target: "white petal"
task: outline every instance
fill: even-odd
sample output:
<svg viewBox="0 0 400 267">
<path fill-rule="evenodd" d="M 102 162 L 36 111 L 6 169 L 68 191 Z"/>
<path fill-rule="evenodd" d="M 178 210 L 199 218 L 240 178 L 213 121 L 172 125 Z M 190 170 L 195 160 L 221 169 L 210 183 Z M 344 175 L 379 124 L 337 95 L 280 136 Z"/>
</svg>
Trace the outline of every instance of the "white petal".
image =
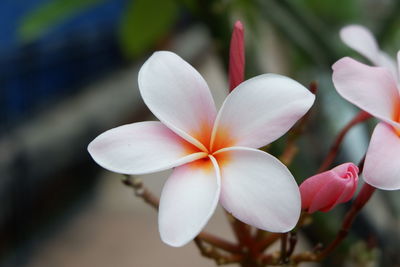
<svg viewBox="0 0 400 267">
<path fill-rule="evenodd" d="M 347 100 L 376 117 L 394 125 L 395 125 L 394 118 L 396 114 L 396 110 L 400 103 L 400 98 L 396 82 L 393 77 L 387 69 L 379 67 L 371 67 L 347 57 L 339 60 L 332 66 L 333 70 L 333 82 L 339 94 Z"/>
<path fill-rule="evenodd" d="M 275 74 L 264 74 L 248 80 L 242 83 L 229 94 L 219 112 L 213 130 L 213 150 L 231 146 L 244 146 L 256 148 L 263 146 L 273 141 L 281 136 L 289 130 L 297 120 L 303 116 L 309 109 L 314 102 L 315 96 L 299 83 L 287 77 Z"/>
<path fill-rule="evenodd" d="M 111 171 L 126 174 L 141 174 L 164 170 L 187 163 L 206 156 L 203 152 L 199 153 L 197 148 L 184 140 L 170 130 L 160 122 L 142 122 L 125 125 L 106 131 L 93 140 L 88 146 L 88 150 L 94 160 L 101 166 Z"/>
<path fill-rule="evenodd" d="M 213 213 L 219 200 L 220 190 L 220 173 L 214 157 L 209 158 L 202 159 L 176 168 L 164 185 L 160 201 L 159 214 L 159 229 L 162 241 L 169 245 L 177 247 L 182 246 L 186 244 L 199 234 L 199 233 L 206 224 Z"/>
<path fill-rule="evenodd" d="M 400 51 L 398 51 L 397 56 L 397 61 L 396 68 L 397 72 L 396 72 L 398 84 L 398 88 L 400 91 Z"/>
<path fill-rule="evenodd" d="M 400 51 L 398 51 L 397 56 L 397 67 L 398 75 L 400 78 Z"/>
<path fill-rule="evenodd" d="M 138 79 L 140 91 L 144 101 L 156 117 L 172 130 L 179 135 L 190 142 L 203 149 L 202 142 L 207 147 L 210 137 L 213 123 L 216 115 L 216 111 L 214 103 L 206 82 L 198 72 L 189 64 L 177 55 L 171 52 L 162 51 L 154 53 L 144 64 L 140 70 Z"/>
<path fill-rule="evenodd" d="M 300 216 L 301 200 L 298 186 L 289 170 L 277 159 L 269 154 L 259 150 L 249 148 L 237 147 L 231 147 L 219 151 L 215 155 L 221 170 L 221 192 L 220 201 L 224 208 L 233 214 L 233 216 L 246 223 L 267 231 L 274 232 L 286 232 L 291 230 L 296 224 Z"/>
<path fill-rule="evenodd" d="M 370 30 L 360 25 L 350 25 L 345 27 L 340 31 L 340 35 L 343 42 L 353 49 L 361 54 L 371 61 L 374 65 L 387 68 L 392 74 L 398 80 L 398 76 L 397 67 L 395 61 L 388 55 L 384 52 L 380 50 L 375 38 Z"/>
<path fill-rule="evenodd" d="M 367 153 L 363 173 L 365 181 L 375 187 L 386 190 L 395 190 L 400 189 L 400 127 L 399 130 L 399 134 L 396 133 L 393 127 L 385 123 L 379 123 L 376 127 L 373 133 Z"/>
<path fill-rule="evenodd" d="M 379 64 L 376 65 L 379 66 L 384 67 L 387 69 L 388 69 L 396 81 L 399 79 L 397 66 L 396 62 L 390 56 L 384 52 L 380 51 L 382 52 L 379 52 L 379 58 L 378 56 Z"/>
<path fill-rule="evenodd" d="M 375 39 L 375 38 L 368 28 L 358 25 L 350 25 L 341 29 L 340 36 L 343 42 L 351 48 L 358 52 L 367 58 L 373 63 L 379 66 L 380 62 L 379 55 L 379 48 Z"/>
</svg>

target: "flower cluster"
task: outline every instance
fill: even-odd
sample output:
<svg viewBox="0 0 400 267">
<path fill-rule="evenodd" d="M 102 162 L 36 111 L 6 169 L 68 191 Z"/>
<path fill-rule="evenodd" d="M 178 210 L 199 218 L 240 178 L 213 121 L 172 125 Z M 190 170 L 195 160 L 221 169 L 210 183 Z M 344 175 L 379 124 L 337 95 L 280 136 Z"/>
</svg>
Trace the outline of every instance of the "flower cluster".
<svg viewBox="0 0 400 267">
<path fill-rule="evenodd" d="M 207 84 L 193 67 L 174 53 L 163 51 L 154 53 L 141 67 L 138 78 L 140 93 L 146 105 L 160 121 L 141 122 L 125 125 L 109 130 L 95 138 L 88 146 L 89 153 L 98 164 L 113 172 L 132 175 L 145 174 L 173 168 L 173 172 L 164 185 L 161 196 L 158 217 L 161 240 L 172 246 L 182 246 L 197 236 L 208 221 L 219 203 L 238 220 L 266 231 L 284 233 L 294 229 L 299 219 L 302 207 L 305 212 L 329 211 L 339 204 L 349 201 L 357 190 L 359 168 L 352 163 L 344 163 L 328 171 L 319 173 L 305 180 L 299 187 L 288 168 L 272 155 L 258 149 L 269 144 L 286 133 L 313 105 L 315 96 L 301 84 L 287 77 L 275 74 L 265 74 L 243 81 L 244 71 L 244 50 L 243 25 L 237 22 L 231 43 L 229 74 L 230 92 L 218 112 Z M 380 50 L 372 34 L 362 26 L 352 25 L 342 29 L 340 34 L 343 41 L 371 61 L 376 66 L 369 66 L 348 57 L 341 59 L 333 65 L 333 83 L 341 96 L 382 121 L 374 129 L 366 156 L 363 176 L 368 185 L 362 189 L 363 195 L 360 207 L 367 202 L 375 187 L 389 190 L 400 189 L 400 113 L 399 68 L 389 56 Z"/>
</svg>

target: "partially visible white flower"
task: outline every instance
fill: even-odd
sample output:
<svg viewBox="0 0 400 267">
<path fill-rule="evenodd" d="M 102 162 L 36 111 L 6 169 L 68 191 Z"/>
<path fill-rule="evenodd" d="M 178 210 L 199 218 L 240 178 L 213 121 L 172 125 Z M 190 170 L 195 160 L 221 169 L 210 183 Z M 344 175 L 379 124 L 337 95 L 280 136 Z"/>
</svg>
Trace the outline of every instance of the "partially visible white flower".
<svg viewBox="0 0 400 267">
<path fill-rule="evenodd" d="M 340 32 L 340 36 L 343 42 L 351 48 L 367 58 L 369 60 L 376 66 L 384 67 L 388 69 L 396 79 L 399 82 L 399 69 L 397 64 L 395 60 L 391 58 L 388 54 L 381 50 L 374 36 L 369 29 L 363 26 L 359 25 L 349 25 L 342 28 Z"/>
<path fill-rule="evenodd" d="M 343 58 L 339 60 L 332 66 L 333 72 L 332 78 L 336 89 L 341 96 L 361 109 L 367 112 L 381 121 L 374 129 L 366 155 L 363 173 L 364 180 L 369 184 L 375 187 L 386 190 L 400 190 L 400 95 L 399 68 L 395 61 L 386 54 L 380 50 L 374 37 L 370 31 L 363 26 L 355 25 L 350 25 L 342 29 L 340 33 L 341 38 L 345 43 L 369 59 L 375 66 L 369 66 L 348 57 Z M 400 63 L 400 51 L 397 56 Z"/>
<path fill-rule="evenodd" d="M 308 111 L 314 101 L 314 95 L 296 81 L 283 76 L 271 74 L 261 75 L 241 83 L 226 99 L 218 114 L 206 82 L 194 68 L 174 53 L 168 52 L 157 52 L 152 55 L 141 68 L 138 79 L 140 91 L 144 101 L 160 122 L 140 122 L 114 128 L 100 135 L 88 145 L 88 151 L 99 165 L 111 171 L 127 174 L 144 174 L 174 168 L 173 172 L 164 185 L 160 201 L 159 214 L 159 228 L 162 241 L 173 246 L 182 246 L 194 238 L 205 225 L 215 210 L 218 201 L 239 220 L 264 230 L 275 232 L 287 232 L 295 226 L 299 218 L 301 202 L 298 186 L 290 172 L 279 160 L 267 153 L 256 149 L 272 142 L 288 131 L 296 121 Z"/>
</svg>

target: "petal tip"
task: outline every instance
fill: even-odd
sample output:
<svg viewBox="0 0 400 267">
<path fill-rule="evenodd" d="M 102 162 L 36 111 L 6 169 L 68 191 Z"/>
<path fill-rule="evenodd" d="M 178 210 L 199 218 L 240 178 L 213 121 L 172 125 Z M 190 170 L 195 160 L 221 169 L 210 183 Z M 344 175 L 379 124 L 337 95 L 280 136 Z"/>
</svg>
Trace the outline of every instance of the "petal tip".
<svg viewBox="0 0 400 267">
<path fill-rule="evenodd" d="M 239 20 L 237 20 L 234 25 L 234 28 L 238 30 L 243 31 L 244 28 L 242 22 Z"/>
<path fill-rule="evenodd" d="M 163 234 L 160 230 L 160 237 L 162 241 L 163 242 L 168 245 L 172 247 L 180 247 L 184 246 L 189 243 L 192 239 L 186 239 L 172 238 L 167 235 Z"/>
</svg>

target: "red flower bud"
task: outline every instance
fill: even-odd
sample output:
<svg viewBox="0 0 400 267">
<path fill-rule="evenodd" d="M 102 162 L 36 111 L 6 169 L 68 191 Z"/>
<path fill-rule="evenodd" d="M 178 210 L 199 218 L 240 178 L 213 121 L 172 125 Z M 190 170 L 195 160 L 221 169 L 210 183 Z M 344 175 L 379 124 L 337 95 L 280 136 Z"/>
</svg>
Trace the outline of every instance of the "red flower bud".
<svg viewBox="0 0 400 267">
<path fill-rule="evenodd" d="M 300 190 L 302 202 L 302 208 L 310 213 L 317 211 L 321 211 L 326 212 L 334 208 L 338 204 L 346 202 L 350 200 L 356 191 L 358 180 L 358 167 L 352 163 L 344 163 L 328 171 L 317 174 L 305 180 L 300 186 Z"/>
<path fill-rule="evenodd" d="M 229 86 L 231 91 L 237 86 L 244 81 L 244 73 L 245 59 L 244 36 L 244 29 L 242 23 L 239 21 L 237 21 L 234 26 L 234 29 L 232 34 L 230 46 L 229 67 Z"/>
</svg>

